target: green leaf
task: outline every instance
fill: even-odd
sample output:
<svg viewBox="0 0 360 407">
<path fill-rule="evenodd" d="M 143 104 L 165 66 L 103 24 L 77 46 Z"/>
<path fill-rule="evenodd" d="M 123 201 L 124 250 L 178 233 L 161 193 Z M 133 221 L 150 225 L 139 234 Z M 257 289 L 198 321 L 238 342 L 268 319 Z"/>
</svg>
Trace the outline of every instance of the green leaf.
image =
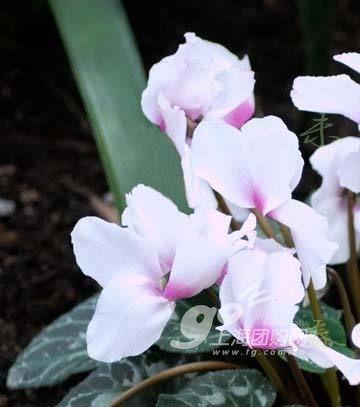
<svg viewBox="0 0 360 407">
<path fill-rule="evenodd" d="M 145 86 L 143 69 L 126 15 L 120 1 L 116 0 L 50 0 L 50 4 L 65 45 L 95 137 L 108 180 L 119 210 L 124 209 L 124 194 L 130 191 L 136 184 L 143 183 L 153 187 L 172 199 L 183 210 L 187 209 L 178 155 L 167 137 L 146 119 L 141 110 L 140 101 L 141 92 Z"/>
<path fill-rule="evenodd" d="M 320 301 L 320 305 L 322 313 L 325 319 L 334 319 L 340 321 L 342 317 L 344 311 L 336 309 Z"/>
<path fill-rule="evenodd" d="M 312 315 L 311 307 L 300 308 L 295 317 L 295 323 L 307 333 L 317 333 L 326 344 L 336 350 L 348 356 L 354 357 L 352 350 L 347 347 L 347 339 L 346 332 L 340 320 L 342 315 L 342 312 L 331 307 L 323 303 L 320 303 L 325 322 L 325 327 L 318 326 Z M 299 366 L 303 370 L 318 374 L 325 372 L 325 369 L 318 366 L 315 363 L 296 358 Z"/>
<path fill-rule="evenodd" d="M 306 361 L 302 359 L 298 358 L 295 358 L 299 367 L 303 370 L 308 372 L 313 373 L 320 374 L 325 372 L 325 369 L 322 368 L 318 366 L 314 363 L 310 361 Z M 284 360 L 286 360 L 286 358 L 280 357 Z"/>
<path fill-rule="evenodd" d="M 249 407 L 265 407 L 273 405 L 276 397 L 276 393 L 269 382 L 256 370 L 245 369 L 243 370 L 230 370 L 211 372 L 196 377 L 177 394 L 172 395 L 166 394 L 161 394 L 155 407 L 183 407 L 196 406 L 200 407 L 215 406 L 238 407 L 236 406 Z"/>
<path fill-rule="evenodd" d="M 111 364 L 104 364 L 94 371 L 84 380 L 71 390 L 66 396 L 58 405 L 60 407 L 85 407 L 89 406 L 96 407 L 102 407 L 107 405 L 116 397 L 144 379 L 143 370 L 136 359 L 123 359 L 122 361 Z M 138 406 L 140 401 L 138 398 L 134 398 L 126 405 L 133 406 Z"/>
<path fill-rule="evenodd" d="M 69 312 L 58 318 L 33 339 L 30 343 L 19 355 L 10 370 L 7 380 L 7 386 L 14 389 L 27 388 L 32 388 L 52 385 L 60 382 L 66 379 L 73 374 L 88 371 L 95 368 L 98 365 L 96 361 L 90 359 L 87 353 L 85 335 L 87 326 L 93 314 L 98 295 L 95 295 L 74 308 Z"/>
<path fill-rule="evenodd" d="M 333 308 L 324 304 L 321 304 L 321 308 L 323 313 L 325 323 L 325 327 L 321 327 L 313 318 L 312 313 L 310 307 L 300 308 L 295 317 L 295 322 L 300 328 L 304 329 L 309 332 L 313 333 L 317 332 L 320 337 L 330 346 L 339 345 L 346 345 L 347 339 L 346 332 L 340 320 L 341 316 L 341 313 Z"/>
<path fill-rule="evenodd" d="M 216 315 L 217 309 L 210 304 L 205 294 L 201 294 L 191 299 L 183 301 L 177 301 L 175 310 L 170 320 L 166 326 L 157 344 L 161 349 L 168 352 L 183 353 L 202 353 L 210 351 L 217 348 L 231 339 L 231 335 L 225 332 L 221 333 L 214 328 L 221 323 L 216 324 L 217 320 Z M 183 316 L 190 310 L 199 305 L 208 307 L 209 317 L 209 325 L 205 324 L 206 315 L 201 323 L 197 323 L 195 318 L 190 318 L 188 323 L 184 323 Z M 201 309 L 193 315 L 199 315 Z M 192 343 L 198 346 L 192 346 L 186 349 Z M 185 329 L 183 333 L 181 328 Z M 209 329 L 210 323 L 212 328 Z"/>
<path fill-rule="evenodd" d="M 111 364 L 103 364 L 80 383 L 72 389 L 60 403 L 58 407 L 87 407 L 91 405 L 93 407 L 102 407 L 108 405 L 111 401 L 136 384 L 145 379 L 173 366 L 189 362 L 194 360 L 194 358 L 190 359 L 180 355 L 170 358 L 161 353 L 150 350 L 145 353 L 136 357 L 123 359 L 119 362 Z M 159 392 L 159 386 L 146 391 L 146 394 L 135 397 L 126 402 L 126 406 L 154 406 Z M 160 384 L 162 391 L 177 391 L 187 383 L 185 375 Z"/>
</svg>

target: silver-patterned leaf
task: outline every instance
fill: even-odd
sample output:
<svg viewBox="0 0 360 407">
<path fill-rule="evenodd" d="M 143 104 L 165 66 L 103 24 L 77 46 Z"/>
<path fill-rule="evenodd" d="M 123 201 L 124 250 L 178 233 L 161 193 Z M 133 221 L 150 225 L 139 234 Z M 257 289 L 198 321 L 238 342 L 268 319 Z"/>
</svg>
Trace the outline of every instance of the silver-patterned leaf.
<svg viewBox="0 0 360 407">
<path fill-rule="evenodd" d="M 196 356 L 177 355 L 173 355 L 169 358 L 164 354 L 150 350 L 139 356 L 130 358 L 126 358 L 114 364 L 104 364 L 94 371 L 85 379 L 71 390 L 61 402 L 58 407 L 101 407 L 106 406 L 116 397 L 145 378 L 155 375 L 168 368 L 197 360 Z M 156 402 L 159 392 L 177 392 L 187 383 L 188 375 L 174 378 L 162 384 L 158 387 L 147 390 L 146 395 L 141 395 L 126 402 L 126 406 L 154 406 Z"/>
<path fill-rule="evenodd" d="M 11 388 L 29 388 L 53 385 L 62 381 L 74 374 L 91 370 L 97 366 L 97 362 L 89 358 L 86 348 L 86 342 L 85 335 L 87 326 L 94 312 L 95 307 L 98 295 L 95 295 L 72 309 L 72 310 L 58 318 L 35 337 L 30 343 L 18 356 L 15 362 L 11 368 L 7 380 L 7 385 Z"/>
<path fill-rule="evenodd" d="M 63 400 L 58 405 L 58 407 L 103 407 L 108 405 L 117 396 L 144 379 L 143 370 L 139 362 L 139 358 L 125 359 L 119 362 L 111 364 L 103 364 L 94 371 L 84 380 L 71 390 Z M 139 398 L 134 398 L 126 405 L 133 406 L 143 405 L 138 403 L 140 402 Z"/>
<path fill-rule="evenodd" d="M 274 403 L 276 396 L 276 392 L 266 378 L 263 377 L 258 371 L 249 369 L 241 370 L 230 370 L 211 372 L 196 377 L 177 394 L 161 394 L 155 407 L 206 407 L 210 406 L 227 407 L 235 407 L 239 406 L 246 407 L 270 407 Z"/>
</svg>

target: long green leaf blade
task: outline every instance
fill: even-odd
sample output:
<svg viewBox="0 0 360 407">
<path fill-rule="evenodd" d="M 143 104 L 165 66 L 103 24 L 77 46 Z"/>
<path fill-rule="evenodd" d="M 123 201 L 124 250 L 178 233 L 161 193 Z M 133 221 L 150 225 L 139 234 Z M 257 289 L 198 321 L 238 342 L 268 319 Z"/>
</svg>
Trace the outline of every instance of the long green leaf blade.
<svg viewBox="0 0 360 407">
<path fill-rule="evenodd" d="M 118 0 L 50 0 L 50 4 L 65 45 L 89 118 L 111 189 L 114 193 L 119 210 L 124 208 L 124 194 L 137 184 L 142 183 L 154 187 L 177 203 L 182 210 L 186 208 L 183 183 L 177 154 L 169 141 L 152 125 L 148 123 L 141 110 L 140 103 L 141 92 L 145 85 L 143 69 L 124 9 Z"/>
</svg>

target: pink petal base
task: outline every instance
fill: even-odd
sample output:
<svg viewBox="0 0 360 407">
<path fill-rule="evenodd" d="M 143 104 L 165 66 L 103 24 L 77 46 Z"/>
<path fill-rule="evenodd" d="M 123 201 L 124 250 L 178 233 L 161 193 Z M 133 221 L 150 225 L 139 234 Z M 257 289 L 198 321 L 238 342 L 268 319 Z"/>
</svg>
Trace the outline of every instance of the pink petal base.
<svg viewBox="0 0 360 407">
<path fill-rule="evenodd" d="M 193 295 L 193 294 L 192 290 L 185 286 L 173 285 L 168 284 L 165 288 L 165 289 L 163 293 L 163 297 L 164 297 L 170 301 L 174 301 L 180 299 L 187 298 Z"/>
<path fill-rule="evenodd" d="M 240 105 L 226 115 L 223 119 L 226 123 L 238 128 L 239 128 L 251 118 L 254 114 L 255 109 L 254 107 L 254 103 L 251 101 L 245 101 Z"/>
<path fill-rule="evenodd" d="M 283 348 L 287 346 L 289 332 L 288 332 L 283 329 L 275 328 L 266 323 L 267 322 L 259 319 L 254 325 L 247 333 L 248 337 L 247 342 L 250 348 L 266 350 L 279 349 Z"/>
</svg>

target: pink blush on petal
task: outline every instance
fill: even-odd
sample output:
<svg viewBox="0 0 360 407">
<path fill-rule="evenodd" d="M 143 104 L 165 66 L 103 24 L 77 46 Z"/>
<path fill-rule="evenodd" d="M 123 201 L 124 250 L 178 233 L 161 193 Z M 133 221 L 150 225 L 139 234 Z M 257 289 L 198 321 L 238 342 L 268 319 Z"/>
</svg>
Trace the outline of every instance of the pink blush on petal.
<svg viewBox="0 0 360 407">
<path fill-rule="evenodd" d="M 168 284 L 165 288 L 164 293 L 163 291 L 163 296 L 170 301 L 174 301 L 180 299 L 187 298 L 193 295 L 192 290 L 184 286 L 176 285 L 172 285 Z"/>
<path fill-rule="evenodd" d="M 226 115 L 226 116 L 223 117 L 224 122 L 233 126 L 239 128 L 250 119 L 253 115 L 255 110 L 253 102 L 245 101 Z"/>
<path fill-rule="evenodd" d="M 261 214 L 265 215 L 264 211 L 265 209 L 265 201 L 262 196 L 258 191 L 254 190 L 253 193 L 253 199 L 254 207 L 260 211 L 261 213 Z"/>
<path fill-rule="evenodd" d="M 226 263 L 222 269 L 220 275 L 220 276 L 216 282 L 216 284 L 220 286 L 221 285 L 224 278 L 228 271 L 228 264 Z"/>
<path fill-rule="evenodd" d="M 166 126 L 164 121 L 161 117 L 161 121 L 160 119 L 158 126 L 160 130 L 160 131 L 165 132 L 166 128 Z"/>
<path fill-rule="evenodd" d="M 267 350 L 276 349 L 282 348 L 286 346 L 286 341 L 283 335 L 285 333 L 280 331 L 280 330 L 271 326 L 262 320 L 258 320 L 253 326 L 247 333 L 247 342 L 250 348 Z"/>
</svg>

